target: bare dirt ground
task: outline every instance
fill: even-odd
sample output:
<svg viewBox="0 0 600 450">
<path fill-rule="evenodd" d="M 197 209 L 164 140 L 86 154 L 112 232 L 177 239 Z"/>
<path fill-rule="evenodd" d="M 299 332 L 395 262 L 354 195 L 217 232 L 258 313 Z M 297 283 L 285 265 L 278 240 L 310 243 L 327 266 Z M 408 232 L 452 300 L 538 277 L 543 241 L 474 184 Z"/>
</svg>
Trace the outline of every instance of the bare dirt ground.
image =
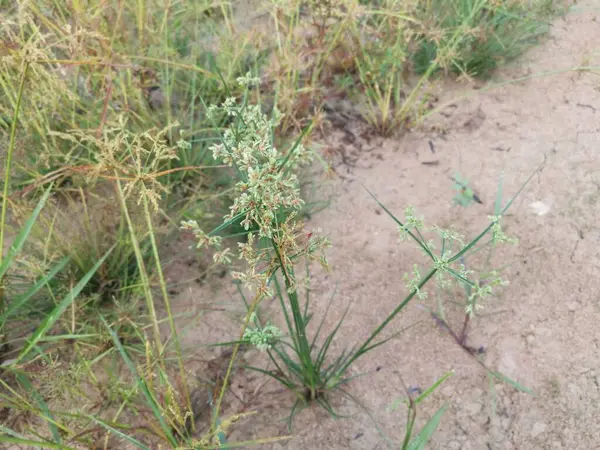
<svg viewBox="0 0 600 450">
<path fill-rule="evenodd" d="M 414 132 L 400 139 L 361 138 L 360 124 L 348 126 L 356 141 L 339 129 L 322 140 L 323 148 L 336 151 L 336 171 L 343 177 L 327 186 L 333 190 L 332 205 L 309 220 L 309 227 L 320 227 L 333 243 L 329 256 L 333 271 L 313 274 L 313 310 L 320 317 L 333 290 L 339 288 L 328 321 L 333 327 L 350 301 L 351 313 L 337 338 L 337 350 L 357 343 L 379 324 L 405 295 L 402 278 L 415 262 L 424 262 L 410 246 L 397 244 L 397 229 L 361 186 L 369 187 L 390 210 L 400 215 L 409 203 L 432 225 L 452 226 L 472 236 L 483 228 L 492 209 L 501 172 L 507 196 L 514 194 L 530 174 L 546 159 L 545 165 L 510 210 L 505 222 L 506 232 L 519 238 L 519 245 L 502 254 L 501 264 L 510 264 L 505 276 L 512 282 L 485 306 L 470 335 L 471 344 L 486 347 L 485 363 L 534 390 L 534 397 L 495 381 L 497 404 L 493 415 L 489 381 L 483 369 L 447 335 L 438 330 L 427 312 L 412 303 L 391 327 L 394 332 L 416 323 L 397 338 L 358 361 L 354 373 L 369 372 L 351 385 L 351 391 L 374 415 L 385 434 L 397 442 L 404 430 L 405 410 L 389 411 L 391 401 L 405 396 L 401 378 L 406 385 L 426 387 L 449 370 L 456 372 L 419 412 L 424 419 L 447 401 L 448 408 L 430 448 L 447 449 L 600 449 L 600 283 L 600 231 L 598 224 L 600 217 L 600 78 L 594 73 L 565 70 L 576 66 L 600 66 L 600 12 L 597 1 L 578 2 L 578 9 L 555 22 L 548 40 L 496 76 L 496 82 L 523 77 L 530 79 L 491 90 L 468 91 L 470 97 L 453 102 L 430 120 L 426 131 Z M 295 422 L 293 440 L 271 445 L 275 448 L 321 449 L 378 449 L 387 447 L 368 415 L 350 404 L 341 407 L 352 417 L 336 420 L 316 408 L 303 411 Z M 233 287 L 186 286 L 178 295 L 179 311 L 202 310 L 206 301 L 227 311 L 206 311 L 198 321 L 188 322 L 183 344 L 190 351 L 207 342 L 236 338 L 243 310 Z M 234 411 L 247 401 L 247 408 L 261 412 L 235 431 L 234 438 L 286 435 L 285 417 L 294 400 L 272 383 L 257 389 L 261 381 L 241 372 L 233 380 L 233 395 L 228 395 L 227 410 Z M 470 179 L 483 204 L 460 209 L 452 206 L 452 184 L 449 178 L 458 172 Z M 461 93 L 455 90 L 441 94 L 439 105 L 450 102 Z M 175 270 L 180 277 L 193 267 Z"/>
</svg>

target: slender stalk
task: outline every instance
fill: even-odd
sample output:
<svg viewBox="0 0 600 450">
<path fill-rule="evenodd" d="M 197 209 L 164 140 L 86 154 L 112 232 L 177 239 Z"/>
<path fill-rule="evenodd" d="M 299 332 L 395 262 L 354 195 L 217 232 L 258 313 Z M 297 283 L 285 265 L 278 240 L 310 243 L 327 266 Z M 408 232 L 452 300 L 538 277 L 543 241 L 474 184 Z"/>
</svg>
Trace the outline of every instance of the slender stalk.
<svg viewBox="0 0 600 450">
<path fill-rule="evenodd" d="M 144 293 L 148 310 L 151 317 L 153 328 L 155 344 L 156 344 L 158 353 L 162 355 L 162 344 L 155 307 L 146 268 L 144 262 L 143 257 L 133 223 L 128 210 L 120 181 L 117 180 L 117 186 L 119 197 L 124 215 L 127 223 L 132 240 L 133 247 L 140 273 L 141 283 Z"/>
<path fill-rule="evenodd" d="M 414 290 L 392 312 L 375 330 L 347 362 L 340 368 L 339 373 L 343 373 L 361 356 L 369 350 L 369 345 L 383 330 L 393 319 L 408 303 L 416 294 L 418 290 Z M 434 276 L 438 269 L 434 268 L 421 280 L 417 288 L 420 289 Z"/>
<path fill-rule="evenodd" d="M 144 195 L 143 200 L 144 212 L 146 220 L 154 258 L 160 286 L 163 297 L 169 324 L 174 341 L 182 385 L 183 385 L 183 392 L 187 405 L 189 411 L 193 411 L 187 383 L 187 378 L 185 370 L 179 337 L 175 325 L 173 317 L 169 298 L 157 246 L 147 198 Z M 194 420 L 191 420 L 192 426 L 194 428 Z"/>
<path fill-rule="evenodd" d="M 16 137 L 16 129 L 26 77 L 29 66 L 29 62 L 26 61 L 21 76 L 16 104 L 11 125 L 10 137 L 8 150 L 5 165 L 5 171 L 3 191 L 1 216 L 0 223 L 0 264 L 2 263 L 4 251 L 4 242 L 6 221 L 6 217 L 8 202 L 8 195 L 12 162 Z M 4 283 L 0 277 L 0 313 L 4 308 Z"/>
<path fill-rule="evenodd" d="M 279 248 L 275 240 L 272 240 L 273 248 L 278 258 L 285 281 L 286 287 L 286 291 L 290 300 L 298 344 L 299 356 L 304 366 L 307 370 L 305 372 L 309 376 L 310 396 L 311 400 L 316 398 L 316 384 L 315 369 L 311 357 L 311 348 L 306 335 L 306 324 L 298 300 L 297 292 L 295 289 L 293 281 L 288 270 L 285 265 Z"/>
<path fill-rule="evenodd" d="M 3 253 L 5 231 L 7 207 L 8 203 L 8 195 L 12 162 L 15 144 L 17 123 L 21 105 L 23 91 L 29 64 L 30 63 L 26 62 L 22 73 L 18 92 L 17 96 L 17 100 L 11 125 L 9 145 L 5 165 L 5 171 L 3 191 L 2 202 L 2 207 L 0 223 L 0 264 L 3 259 Z"/>
</svg>

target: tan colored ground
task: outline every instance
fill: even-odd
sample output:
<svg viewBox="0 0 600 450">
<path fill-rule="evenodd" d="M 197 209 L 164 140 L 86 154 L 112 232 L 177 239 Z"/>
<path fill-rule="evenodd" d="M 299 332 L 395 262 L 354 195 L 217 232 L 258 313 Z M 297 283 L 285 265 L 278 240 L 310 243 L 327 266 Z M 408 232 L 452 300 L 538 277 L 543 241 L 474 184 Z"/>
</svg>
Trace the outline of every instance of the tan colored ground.
<svg viewBox="0 0 600 450">
<path fill-rule="evenodd" d="M 324 147 L 337 151 L 336 170 L 344 178 L 328 185 L 334 192 L 332 205 L 309 221 L 309 227 L 320 227 L 334 242 L 329 254 L 333 273 L 316 273 L 313 280 L 313 309 L 318 318 L 337 283 L 339 290 L 328 321 L 334 325 L 350 301 L 353 309 L 337 339 L 337 349 L 359 342 L 390 312 L 404 295 L 402 275 L 410 270 L 417 252 L 396 242 L 396 228 L 360 185 L 370 187 L 387 207 L 399 215 L 409 203 L 424 215 L 428 224 L 451 225 L 472 235 L 481 230 L 491 212 L 501 171 L 505 172 L 505 191 L 511 196 L 546 157 L 548 162 L 516 202 L 506 220 L 507 232 L 520 238 L 520 245 L 503 253 L 501 264 L 510 264 L 506 274 L 511 284 L 489 303 L 471 331 L 471 344 L 486 347 L 485 364 L 534 389 L 535 397 L 517 391 L 505 384 L 496 383 L 497 411 L 494 417 L 487 375 L 451 338 L 437 329 L 427 312 L 412 303 L 390 328 L 397 331 L 417 322 L 397 339 L 359 360 L 354 372 L 373 372 L 352 384 L 351 391 L 374 415 L 386 434 L 397 441 L 404 430 L 404 411 L 387 411 L 392 401 L 404 395 L 402 384 L 425 387 L 451 369 L 456 373 L 420 411 L 425 418 L 446 401 L 450 405 L 430 447 L 442 449 L 600 449 L 600 228 L 600 78 L 595 74 L 564 70 L 581 65 L 600 66 L 600 12 L 597 1 L 589 0 L 555 24 L 548 40 L 498 76 L 498 81 L 557 71 L 489 91 L 475 92 L 467 99 L 456 101 L 429 122 L 442 125 L 447 133 L 418 132 L 393 140 L 359 138 L 352 144 L 339 129 L 322 140 Z M 351 405 L 342 410 L 354 412 L 350 419 L 334 420 L 318 409 L 303 411 L 295 422 L 294 439 L 272 448 L 323 449 L 379 449 L 387 446 L 366 414 Z M 179 295 L 178 310 L 197 310 L 209 303 L 228 310 L 207 313 L 187 331 L 183 341 L 189 351 L 209 341 L 235 338 L 239 325 L 234 321 L 243 311 L 232 287 L 210 289 L 186 285 Z M 272 383 L 261 388 L 258 400 L 250 392 L 261 382 L 245 374 L 234 378 L 233 389 L 238 397 L 248 399 L 248 406 L 262 413 L 247 420 L 232 438 L 284 435 L 286 431 L 283 421 L 293 400 Z M 458 172 L 469 178 L 484 204 L 462 209 L 452 208 L 451 176 Z M 439 105 L 456 97 L 457 90 L 441 95 Z M 242 405 L 230 394 L 227 404 L 230 411 Z M 360 124 L 348 127 L 357 136 L 361 135 Z M 195 270 L 178 268 L 180 275 Z M 434 143 L 435 155 L 430 150 L 428 140 Z M 424 165 L 428 161 L 438 161 L 437 165 Z"/>
</svg>

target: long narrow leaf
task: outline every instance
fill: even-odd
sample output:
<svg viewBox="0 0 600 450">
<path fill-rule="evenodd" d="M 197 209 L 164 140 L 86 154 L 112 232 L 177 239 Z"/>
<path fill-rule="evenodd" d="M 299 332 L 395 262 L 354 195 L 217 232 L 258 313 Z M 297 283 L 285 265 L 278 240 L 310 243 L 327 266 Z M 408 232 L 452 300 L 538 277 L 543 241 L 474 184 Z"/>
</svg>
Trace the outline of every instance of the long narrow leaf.
<svg viewBox="0 0 600 450">
<path fill-rule="evenodd" d="M 70 447 L 59 444 L 55 444 L 46 442 L 29 440 L 30 439 L 24 439 L 13 437 L 4 436 L 0 435 L 0 442 L 7 443 L 20 444 L 34 447 L 35 448 L 46 448 L 50 449 L 71 450 L 77 450 L 73 447 Z"/>
<path fill-rule="evenodd" d="M 441 420 L 441 419 L 447 408 L 447 403 L 438 410 L 421 430 L 420 432 L 410 444 L 408 445 L 407 450 L 423 450 L 428 442 L 431 438 L 436 430 Z"/>
<path fill-rule="evenodd" d="M 94 266 L 71 290 L 46 318 L 28 341 L 27 344 L 18 357 L 16 363 L 18 363 L 34 348 L 41 337 L 50 329 L 63 313 L 72 303 L 89 281 L 94 274 L 113 250 L 116 244 L 114 244 Z"/>
<path fill-rule="evenodd" d="M 16 133 L 21 104 L 22 99 L 29 66 L 29 62 L 25 60 L 25 64 L 22 71 L 17 95 L 16 104 L 14 108 L 7 153 L 4 159 L 4 182 L 2 196 L 2 202 L 0 214 L 0 263 L 3 263 L 4 239 L 5 235 L 6 219 L 11 171 L 11 168 L 16 139 Z M 0 279 L 3 277 L 0 274 Z"/>
<path fill-rule="evenodd" d="M 89 415 L 88 417 L 93 421 L 105 428 L 110 432 L 118 437 L 127 441 L 134 445 L 138 448 L 144 450 L 150 450 L 150 448 L 146 446 L 142 443 L 130 436 L 129 436 L 116 428 L 101 420 L 93 416 Z"/>
<path fill-rule="evenodd" d="M 19 311 L 23 306 L 28 301 L 60 271 L 61 271 L 70 260 L 70 257 L 66 257 L 54 267 L 22 296 L 14 301 L 11 301 L 9 306 L 5 312 L 0 317 L 0 326 L 12 315 Z"/>
<path fill-rule="evenodd" d="M 327 316 L 332 303 L 335 296 L 338 290 L 339 284 L 336 284 L 336 286 L 333 292 L 324 312 L 321 320 L 313 338 L 311 345 L 311 351 L 313 350 L 317 342 L 317 340 L 319 336 L 323 325 Z"/>
<path fill-rule="evenodd" d="M 418 404 L 424 400 L 430 395 L 446 380 L 455 373 L 451 371 L 449 372 L 448 372 L 438 380 L 431 386 L 425 391 L 417 397 L 414 401 L 415 404 Z"/>
<path fill-rule="evenodd" d="M 503 181 L 504 175 L 505 174 L 501 173 L 498 186 L 496 197 L 494 205 L 494 215 L 498 217 L 501 213 L 502 209 L 503 185 Z"/>
<path fill-rule="evenodd" d="M 413 298 L 416 294 L 417 290 L 413 290 L 386 318 L 372 333 L 344 366 L 341 371 L 342 372 L 348 369 L 348 367 L 364 354 L 365 354 L 371 343 L 395 317 L 396 315 L 400 313 Z M 432 268 L 420 282 L 417 287 L 420 289 L 436 274 L 438 269 Z"/>
<path fill-rule="evenodd" d="M 508 210 L 514 201 L 516 199 L 529 183 L 531 180 L 535 175 L 537 173 L 543 168 L 546 162 L 545 159 L 538 167 L 527 179 L 519 189 L 515 195 L 511 198 L 503 209 L 502 208 L 501 215 L 503 215 Z"/>
<path fill-rule="evenodd" d="M 491 371 L 489 371 L 489 374 L 496 378 L 509 384 L 519 390 L 526 393 L 533 395 L 533 391 L 529 388 L 522 385 L 514 380 L 499 372 Z"/>
<path fill-rule="evenodd" d="M 50 411 L 47 404 L 41 395 L 37 391 L 31 383 L 28 377 L 23 373 L 19 372 L 15 374 L 17 380 L 33 398 L 38 403 L 42 417 L 46 421 L 54 439 L 54 443 L 58 444 L 62 444 L 61 436 L 57 426 L 57 424 Z"/>
<path fill-rule="evenodd" d="M 377 203 L 396 223 L 399 227 L 404 227 L 404 224 L 391 213 L 379 200 L 369 189 L 363 186 L 363 187 L 369 194 Z M 407 232 L 415 242 L 417 242 L 426 254 L 433 260 L 436 260 L 426 243 L 413 234 L 409 229 Z"/>
<path fill-rule="evenodd" d="M 231 225 L 236 223 L 244 217 L 246 213 L 247 212 L 243 211 L 232 218 L 224 222 L 210 232 L 209 231 L 208 236 L 214 236 L 218 233 L 224 229 L 225 229 Z"/>
<path fill-rule="evenodd" d="M 110 334 L 114 344 L 133 376 L 137 379 L 141 389 L 155 417 L 158 421 L 164 433 L 172 446 L 177 446 L 177 442 L 165 420 L 157 402 L 149 389 L 145 379 L 140 376 L 133 362 L 126 351 L 117 335 L 109 325 L 104 317 L 100 316 L 102 321 Z"/>
<path fill-rule="evenodd" d="M 11 246 L 10 250 L 7 256 L 0 265 L 0 279 L 5 275 L 13 260 L 20 252 L 34 225 L 50 194 L 52 188 L 51 184 L 39 201 L 31 215 L 22 227 Z"/>
<path fill-rule="evenodd" d="M 341 326 L 350 308 L 350 304 L 349 303 L 344 313 L 334 329 L 327 337 L 323 346 L 318 355 L 315 364 L 317 372 L 321 368 L 325 360 L 327 353 L 332 342 L 334 338 Z"/>
<path fill-rule="evenodd" d="M 306 127 L 304 129 L 300 135 L 297 139 L 292 147 L 288 152 L 279 167 L 277 172 L 281 172 L 286 166 L 289 160 L 293 154 L 300 145 L 302 141 L 308 133 L 314 127 L 315 119 Z"/>
</svg>

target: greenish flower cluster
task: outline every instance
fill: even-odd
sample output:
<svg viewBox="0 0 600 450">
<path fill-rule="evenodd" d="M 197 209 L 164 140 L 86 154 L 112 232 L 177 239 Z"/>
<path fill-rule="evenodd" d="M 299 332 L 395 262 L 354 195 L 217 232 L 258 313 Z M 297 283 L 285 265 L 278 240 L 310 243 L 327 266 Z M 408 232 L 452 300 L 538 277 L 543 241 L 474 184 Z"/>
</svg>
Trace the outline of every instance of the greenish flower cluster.
<svg viewBox="0 0 600 450">
<path fill-rule="evenodd" d="M 245 215 L 241 223 L 246 230 L 250 229 L 253 223 L 258 224 L 260 236 L 271 238 L 273 223 L 279 208 L 300 208 L 303 204 L 299 191 L 297 175 L 282 167 L 285 159 L 287 167 L 294 167 L 312 161 L 312 155 L 300 144 L 291 150 L 289 155 L 282 155 L 274 146 L 271 137 L 271 131 L 279 121 L 279 114 L 275 113 L 271 120 L 262 112 L 259 105 L 237 105 L 235 98 L 228 98 L 219 106 L 213 106 L 208 110 L 212 117 L 221 114 L 236 118 L 235 123 L 224 131 L 221 142 L 212 146 L 211 150 L 215 159 L 220 159 L 229 166 L 236 168 L 241 178 L 236 187 L 239 194 L 231 207 L 231 211 L 226 220 L 230 219 L 241 213 Z"/>
<path fill-rule="evenodd" d="M 250 317 L 250 322 L 255 322 L 255 327 L 249 327 L 244 331 L 243 340 L 254 346 L 261 351 L 267 351 L 278 341 L 282 334 L 279 328 L 269 323 L 262 328 L 254 312 Z"/>
<path fill-rule="evenodd" d="M 399 240 L 402 241 L 406 240 L 409 236 L 409 232 L 413 230 L 418 230 L 424 228 L 423 220 L 423 216 L 419 217 L 415 215 L 414 207 L 408 206 L 405 210 L 405 221 L 403 225 L 399 227 Z"/>
</svg>

